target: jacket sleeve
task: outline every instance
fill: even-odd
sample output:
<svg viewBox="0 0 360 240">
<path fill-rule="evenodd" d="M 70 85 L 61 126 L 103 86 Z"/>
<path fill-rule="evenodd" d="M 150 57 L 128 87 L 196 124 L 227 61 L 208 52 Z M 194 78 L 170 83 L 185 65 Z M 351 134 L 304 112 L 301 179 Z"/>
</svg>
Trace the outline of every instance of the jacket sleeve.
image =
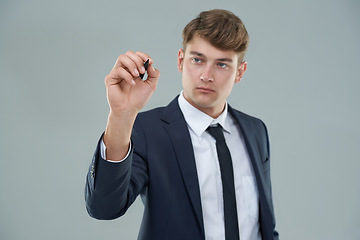
<svg viewBox="0 0 360 240">
<path fill-rule="evenodd" d="M 108 220 L 117 218 L 123 215 L 141 192 L 145 189 L 148 181 L 147 166 L 145 162 L 138 154 L 134 152 L 134 143 L 131 144 L 132 148 L 128 157 L 119 163 L 115 163 L 109 162 L 103 159 L 100 152 L 101 137 L 98 143 L 90 165 L 86 180 L 85 193 L 86 208 L 90 216 L 97 219 Z"/>
</svg>

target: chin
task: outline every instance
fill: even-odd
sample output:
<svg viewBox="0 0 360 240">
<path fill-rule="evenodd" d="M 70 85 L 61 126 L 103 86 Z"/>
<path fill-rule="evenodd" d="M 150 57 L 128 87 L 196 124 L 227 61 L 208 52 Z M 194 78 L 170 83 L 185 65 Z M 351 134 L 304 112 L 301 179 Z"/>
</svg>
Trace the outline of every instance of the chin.
<svg viewBox="0 0 360 240">
<path fill-rule="evenodd" d="M 199 100 L 201 101 L 196 101 L 194 102 L 196 106 L 200 107 L 198 108 L 206 109 L 214 107 L 214 102 L 208 101 L 203 101 Z"/>
<path fill-rule="evenodd" d="M 204 106 L 209 107 L 213 106 L 217 102 L 215 98 L 214 100 L 214 97 L 209 95 L 201 95 L 194 99 L 196 103 L 199 103 L 199 105 Z"/>
</svg>

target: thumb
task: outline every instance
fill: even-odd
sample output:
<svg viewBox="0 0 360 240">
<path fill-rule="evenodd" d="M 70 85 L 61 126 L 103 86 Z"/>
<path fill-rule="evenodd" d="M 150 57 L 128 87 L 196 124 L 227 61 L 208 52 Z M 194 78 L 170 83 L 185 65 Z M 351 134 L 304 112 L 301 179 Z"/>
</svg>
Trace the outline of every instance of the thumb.
<svg viewBox="0 0 360 240">
<path fill-rule="evenodd" d="M 154 68 L 153 65 L 154 64 L 150 64 L 148 67 L 147 71 L 148 75 L 148 79 L 147 80 L 153 81 L 157 81 L 160 75 L 160 71 Z"/>
</svg>

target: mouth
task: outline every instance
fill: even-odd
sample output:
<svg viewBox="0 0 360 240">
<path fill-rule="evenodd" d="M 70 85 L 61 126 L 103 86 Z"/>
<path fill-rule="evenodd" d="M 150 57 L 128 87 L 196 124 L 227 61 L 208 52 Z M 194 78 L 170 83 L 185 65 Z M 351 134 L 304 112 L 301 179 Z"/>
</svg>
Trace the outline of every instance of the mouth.
<svg viewBox="0 0 360 240">
<path fill-rule="evenodd" d="M 208 87 L 197 87 L 196 89 L 199 91 L 203 93 L 211 93 L 216 92 L 214 90 Z"/>
</svg>

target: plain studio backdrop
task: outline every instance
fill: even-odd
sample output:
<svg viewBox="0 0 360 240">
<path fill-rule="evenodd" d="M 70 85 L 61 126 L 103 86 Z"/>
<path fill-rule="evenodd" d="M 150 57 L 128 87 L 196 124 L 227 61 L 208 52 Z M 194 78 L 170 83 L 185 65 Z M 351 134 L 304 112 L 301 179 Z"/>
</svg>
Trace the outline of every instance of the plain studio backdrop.
<svg viewBox="0 0 360 240">
<path fill-rule="evenodd" d="M 264 120 L 270 132 L 273 193 L 277 224 L 281 239 L 300 240 L 339 239 L 360 240 L 360 173 L 360 93 L 359 69 L 360 65 L 360 4 L 358 0 L 246 1 L 196 1 L 192 0 L 170 1 L 80 1 L 68 0 L 8 1 L 0 0 L 0 119 L 1 123 L 0 146 L 0 239 L 8 240 L 29 239 L 88 239 L 136 239 L 141 220 L 143 207 L 139 198 L 123 218 L 110 221 L 101 221 L 90 218 L 85 210 L 84 193 L 85 177 L 98 139 L 105 128 L 108 110 L 103 79 L 110 71 L 118 56 L 129 50 L 146 52 L 151 55 L 161 73 L 157 90 L 145 109 L 166 105 L 181 91 L 181 76 L 176 67 L 177 52 L 181 45 L 182 28 L 201 11 L 219 8 L 231 10 L 243 20 L 250 35 L 250 46 L 247 53 L 248 70 L 240 83 L 236 84 L 229 101 L 232 106 Z"/>
</svg>

